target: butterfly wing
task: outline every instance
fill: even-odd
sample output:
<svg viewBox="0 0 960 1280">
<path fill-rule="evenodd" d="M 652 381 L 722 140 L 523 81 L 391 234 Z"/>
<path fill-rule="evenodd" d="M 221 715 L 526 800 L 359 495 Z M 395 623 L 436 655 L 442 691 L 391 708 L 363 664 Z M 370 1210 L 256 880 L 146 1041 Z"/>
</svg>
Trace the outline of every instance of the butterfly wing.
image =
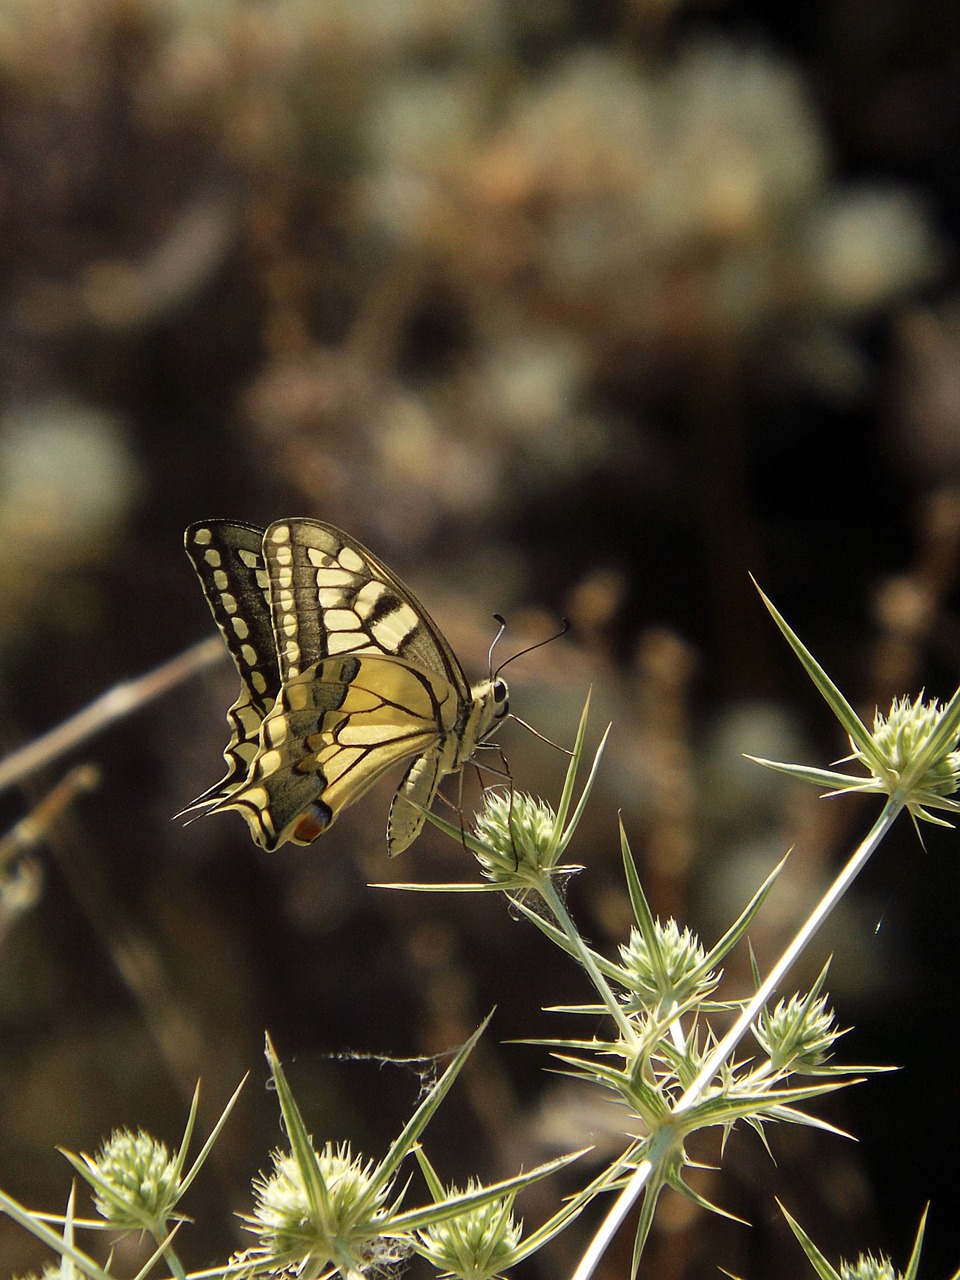
<svg viewBox="0 0 960 1280">
<path fill-rule="evenodd" d="M 192 524 L 185 532 L 185 550 L 198 574 L 207 602 L 240 676 L 241 692 L 227 713 L 231 737 L 223 753 L 228 768 L 224 778 L 197 798 L 184 812 L 216 806 L 242 783 L 259 748 L 261 724 L 274 705 L 281 689 L 269 601 L 267 571 L 263 556 L 263 530 L 254 525 L 227 521 L 209 521 Z"/>
<path fill-rule="evenodd" d="M 411 761 L 391 802 L 388 818 L 387 831 L 388 852 L 391 857 L 403 852 L 419 835 L 426 821 L 426 811 L 431 807 L 443 777 L 453 771 L 453 767 L 445 767 L 443 748 L 426 751 Z"/>
<path fill-rule="evenodd" d="M 433 778 L 432 785 L 418 788 L 417 798 L 429 805 L 440 781 L 445 737 L 456 721 L 457 705 L 452 688 L 444 679 L 401 660 L 373 653 L 330 658 L 290 679 L 263 726 L 260 749 L 243 784 L 217 804 L 218 809 L 237 808 L 246 819 L 256 842 L 270 851 L 288 840 L 308 845 L 330 826 L 342 809 L 359 799 L 384 772 L 408 758 L 425 762 L 424 779 Z M 394 831 L 392 816 L 388 839 L 392 854 L 406 847 L 420 830 L 415 820 Z M 407 803 L 408 814 L 422 825 L 423 815 Z"/>
<path fill-rule="evenodd" d="M 275 522 L 263 536 L 263 548 L 269 577 L 274 629 L 282 682 L 326 658 L 349 654 L 372 654 L 405 660 L 447 680 L 462 703 L 470 700 L 470 687 L 458 659 L 419 600 L 378 558 L 345 532 L 319 521 L 302 518 Z"/>
</svg>

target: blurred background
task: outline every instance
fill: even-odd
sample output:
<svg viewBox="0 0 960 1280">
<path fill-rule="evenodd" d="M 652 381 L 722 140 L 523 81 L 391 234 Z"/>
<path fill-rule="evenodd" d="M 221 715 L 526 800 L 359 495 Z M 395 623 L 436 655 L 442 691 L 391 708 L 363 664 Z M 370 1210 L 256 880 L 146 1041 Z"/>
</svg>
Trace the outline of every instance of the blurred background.
<svg viewBox="0 0 960 1280">
<path fill-rule="evenodd" d="M 951 695 L 960 668 L 960 292 L 958 288 L 960 31 L 931 0 L 827 0 L 777 7 L 725 0 L 0 0 L 0 745 L 6 753 L 213 632 L 181 540 L 193 520 L 311 515 L 344 526 L 411 582 L 474 677 L 483 674 L 497 609 L 510 620 L 503 656 L 571 621 L 570 635 L 509 668 L 513 709 L 547 735 L 569 744 L 587 688 L 594 686 L 593 742 L 609 718 L 614 734 L 573 856 L 588 868 L 571 888 L 571 907 L 592 943 L 614 955 L 630 924 L 615 827 L 620 808 L 654 909 L 692 925 L 711 946 L 789 846 L 790 868 L 750 936 L 762 964 L 772 959 L 876 812 L 875 802 L 825 801 L 743 761 L 742 752 L 826 764 L 846 746 L 755 596 L 750 571 L 866 717 L 897 694 Z M 199 1075 L 206 1129 L 246 1070 L 253 1077 L 186 1209 L 198 1220 L 179 1240 L 189 1266 L 209 1266 L 245 1242 L 233 1212 L 249 1208 L 249 1181 L 282 1137 L 261 1051 L 269 1027 L 313 1133 L 380 1156 L 418 1098 L 427 1058 L 458 1045 L 495 1003 L 492 1028 L 428 1134 L 427 1150 L 444 1179 L 497 1178 L 588 1142 L 619 1151 L 618 1113 L 545 1071 L 545 1052 L 508 1041 L 569 1032 L 540 1006 L 591 998 L 574 967 L 494 898 L 389 894 L 368 881 L 471 879 L 464 854 L 430 830 L 396 865 L 384 857 L 389 782 L 346 813 L 318 846 L 259 852 L 235 813 L 183 826 L 171 816 L 218 778 L 236 676 L 226 661 L 205 669 L 0 796 L 7 831 L 80 763 L 97 767 L 99 788 L 67 798 L 45 840 L 25 858 L 5 844 L 0 916 L 0 1186 L 32 1207 L 62 1210 L 71 1179 L 56 1145 L 93 1152 L 115 1126 L 143 1126 L 175 1145 Z M 957 1021 L 950 991 L 958 837 L 929 829 L 924 850 L 906 824 L 886 843 L 785 993 L 812 981 L 828 954 L 845 1060 L 902 1066 L 815 1110 L 858 1136 L 859 1145 L 806 1131 L 772 1133 L 775 1166 L 754 1134 L 734 1135 L 719 1174 L 696 1174 L 697 1189 L 754 1225 L 743 1228 L 667 1198 L 644 1272 L 666 1277 L 809 1275 L 772 1202 L 775 1192 L 831 1258 L 888 1250 L 903 1268 L 924 1203 L 933 1198 L 924 1269 L 941 1276 L 957 1267 L 956 1184 L 936 1168 L 957 1140 Z M 517 785 L 556 799 L 564 757 L 512 725 L 500 737 Z M 531 1228 L 591 1172 L 589 1160 L 518 1206 Z M 4 1219 L 0 1260 L 5 1275 L 39 1268 L 44 1252 Z M 568 1275 L 595 1214 L 523 1274 Z M 626 1274 L 628 1241 L 602 1273 Z M 941 1111 L 915 1103 L 925 1077 Z M 750 986 L 745 956 L 729 991 Z M 134 1240 L 114 1268 L 137 1266 Z"/>
</svg>

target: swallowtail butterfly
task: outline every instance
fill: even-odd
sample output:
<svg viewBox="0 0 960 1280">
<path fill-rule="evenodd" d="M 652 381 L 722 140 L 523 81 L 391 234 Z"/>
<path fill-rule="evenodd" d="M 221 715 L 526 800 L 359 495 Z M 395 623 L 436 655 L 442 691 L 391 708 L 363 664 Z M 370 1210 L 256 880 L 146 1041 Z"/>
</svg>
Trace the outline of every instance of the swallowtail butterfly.
<svg viewBox="0 0 960 1280">
<path fill-rule="evenodd" d="M 185 546 L 241 679 L 241 693 L 227 714 L 232 736 L 224 752 L 227 768 L 224 778 L 187 808 L 205 813 L 239 809 L 258 844 L 269 851 L 288 841 L 307 845 L 318 837 L 389 768 L 409 761 L 390 808 L 387 831 L 388 853 L 396 855 L 417 839 L 443 776 L 459 771 L 508 711 L 507 683 L 494 675 L 471 686 L 448 642 L 413 593 L 377 558 L 352 537 L 327 523 L 301 518 L 276 521 L 267 528 L 223 520 L 196 523 L 186 530 Z"/>
</svg>

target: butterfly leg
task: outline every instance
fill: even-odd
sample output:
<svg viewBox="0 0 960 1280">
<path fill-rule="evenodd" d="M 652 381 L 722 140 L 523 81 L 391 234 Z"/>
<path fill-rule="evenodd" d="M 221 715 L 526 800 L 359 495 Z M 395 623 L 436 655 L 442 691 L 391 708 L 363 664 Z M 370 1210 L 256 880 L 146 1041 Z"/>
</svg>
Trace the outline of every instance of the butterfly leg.
<svg viewBox="0 0 960 1280">
<path fill-rule="evenodd" d="M 515 861 L 514 871 L 519 870 L 519 853 L 516 846 L 513 824 L 513 803 L 515 790 L 513 777 L 506 757 L 500 743 L 480 743 L 481 748 L 494 749 L 499 755 L 502 768 L 496 768 L 487 764 L 481 764 L 474 758 L 471 762 L 477 771 L 481 786 L 484 792 L 487 788 L 481 779 L 481 770 L 502 780 L 509 786 L 509 795 L 508 822 Z"/>
</svg>

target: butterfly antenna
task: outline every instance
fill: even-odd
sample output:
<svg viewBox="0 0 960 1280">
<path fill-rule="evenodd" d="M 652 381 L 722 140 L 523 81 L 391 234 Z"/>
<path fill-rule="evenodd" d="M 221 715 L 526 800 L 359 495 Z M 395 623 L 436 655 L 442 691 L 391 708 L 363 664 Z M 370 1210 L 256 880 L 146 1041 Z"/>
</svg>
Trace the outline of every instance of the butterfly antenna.
<svg viewBox="0 0 960 1280">
<path fill-rule="evenodd" d="M 535 643 L 519 651 L 508 658 L 493 672 L 491 678 L 495 678 L 505 667 L 518 658 L 538 649 L 564 636 L 569 631 L 571 623 L 564 617 L 561 621 L 561 629 L 553 635 L 545 639 Z M 501 624 L 499 632 L 493 643 L 495 645 L 502 635 L 506 627 L 506 622 L 500 614 L 494 614 L 495 619 Z M 492 658 L 493 645 L 491 645 L 490 653 Z"/>
<path fill-rule="evenodd" d="M 568 632 L 571 624 L 567 618 L 561 619 L 561 629 L 551 636 L 519 651 L 507 659 L 493 672 L 492 667 L 492 655 L 494 646 L 504 633 L 507 624 L 501 614 L 493 614 L 500 625 L 500 629 L 490 649 L 491 679 L 495 679 L 505 667 L 516 659 L 557 640 Z M 546 744 L 569 756 L 573 753 L 542 734 L 527 722 L 510 711 L 507 718 L 513 720 Z"/>
<path fill-rule="evenodd" d="M 491 643 L 488 653 L 488 669 L 491 682 L 497 673 L 494 673 L 492 663 L 494 649 L 504 634 L 507 626 L 506 621 L 501 614 L 495 613 L 492 615 L 499 625 L 498 631 Z"/>
</svg>

